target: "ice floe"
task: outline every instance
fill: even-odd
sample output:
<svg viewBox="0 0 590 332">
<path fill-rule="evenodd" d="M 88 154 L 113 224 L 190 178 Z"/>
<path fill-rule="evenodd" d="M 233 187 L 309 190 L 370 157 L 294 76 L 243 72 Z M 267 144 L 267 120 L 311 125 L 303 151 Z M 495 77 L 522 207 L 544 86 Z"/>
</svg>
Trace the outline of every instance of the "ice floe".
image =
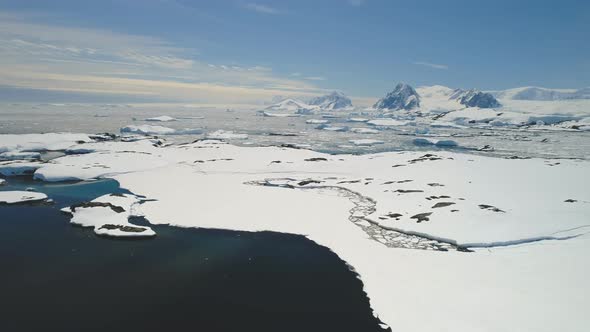
<svg viewBox="0 0 590 332">
<path fill-rule="evenodd" d="M 15 176 L 19 175 L 32 174 L 35 170 L 41 166 L 41 162 L 33 162 L 27 161 L 18 160 L 14 161 L 0 161 L 0 174 L 7 176 Z"/>
<path fill-rule="evenodd" d="M 159 117 L 146 118 L 145 121 L 156 122 L 168 122 L 175 121 L 178 119 L 168 116 L 157 116 Z"/>
<path fill-rule="evenodd" d="M 384 144 L 384 142 L 379 140 L 369 139 L 358 139 L 354 140 L 350 140 L 350 142 L 357 146 L 368 146 L 380 144 Z"/>
<path fill-rule="evenodd" d="M 314 119 L 310 119 L 305 121 L 307 122 L 305 123 L 310 124 L 326 124 L 330 122 L 328 120 Z"/>
<path fill-rule="evenodd" d="M 206 135 L 207 139 L 225 139 L 229 140 L 234 139 L 240 140 L 244 139 L 248 139 L 248 135 L 246 134 L 240 133 L 236 133 L 232 131 L 218 130 L 213 132 Z"/>
<path fill-rule="evenodd" d="M 263 116 L 270 117 L 300 117 L 301 115 L 302 114 L 286 113 L 278 113 L 272 112 L 264 111 L 259 113 Z"/>
<path fill-rule="evenodd" d="M 366 118 L 350 118 L 346 121 L 353 122 L 367 122 L 370 120 Z"/>
<path fill-rule="evenodd" d="M 129 223 L 128 219 L 132 216 L 142 216 L 135 210 L 140 201 L 136 196 L 127 194 L 108 194 L 97 198 L 89 202 L 79 204 L 62 209 L 62 211 L 72 215 L 70 223 L 86 227 L 93 227 L 95 233 L 99 235 L 117 237 L 151 237 L 157 235 L 150 227 L 140 226 Z"/>
<path fill-rule="evenodd" d="M 319 126 L 318 129 L 327 130 L 325 131 L 340 132 L 344 132 L 348 130 L 349 129 L 348 127 L 334 126 Z"/>
<path fill-rule="evenodd" d="M 204 132 L 200 129 L 175 129 L 162 126 L 146 125 L 130 125 L 122 128 L 120 130 L 121 133 L 126 134 L 153 135 L 198 135 Z"/>
<path fill-rule="evenodd" d="M 379 130 L 370 128 L 352 128 L 351 127 L 350 132 L 361 134 L 376 134 L 380 132 Z"/>
<path fill-rule="evenodd" d="M 40 159 L 40 153 L 38 152 L 31 152 L 13 151 L 10 151 L 6 152 L 0 153 L 0 160 L 25 160 L 36 159 Z"/>
<path fill-rule="evenodd" d="M 0 191 L 0 204 L 13 204 L 28 203 L 44 201 L 48 199 L 47 195 L 38 192 L 24 191 Z M 1 184 L 5 180 L 2 180 Z"/>
</svg>

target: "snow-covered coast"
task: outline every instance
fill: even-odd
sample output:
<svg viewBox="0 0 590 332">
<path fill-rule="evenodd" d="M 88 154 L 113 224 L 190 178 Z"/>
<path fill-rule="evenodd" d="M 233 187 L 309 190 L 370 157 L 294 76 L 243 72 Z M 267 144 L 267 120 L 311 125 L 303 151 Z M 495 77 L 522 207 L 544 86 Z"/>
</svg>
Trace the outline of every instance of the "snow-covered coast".
<svg viewBox="0 0 590 332">
<path fill-rule="evenodd" d="M 72 220 L 99 230 L 120 231 L 130 215 L 143 215 L 152 224 L 254 231 L 270 231 L 300 234 L 334 251 L 360 275 L 375 314 L 394 330 L 413 331 L 476 330 L 485 325 L 490 330 L 582 331 L 586 317 L 585 300 L 590 293 L 585 277 L 590 271 L 586 255 L 590 248 L 588 217 L 590 213 L 589 178 L 590 162 L 583 160 L 509 159 L 439 151 L 392 152 L 360 155 L 330 155 L 307 150 L 282 147 L 240 147 L 217 140 L 204 140 L 182 144 L 156 144 L 148 138 L 127 142 L 120 141 L 70 142 L 62 145 L 73 150 L 84 148 L 87 153 L 66 155 L 48 162 L 26 162 L 35 179 L 46 181 L 81 180 L 112 178 L 136 195 L 146 196 L 142 205 L 131 196 L 98 198 L 96 206 L 77 208 Z M 22 161 L 8 161 L 0 165 L 1 174 L 9 174 Z M 24 135 L 20 138 L 10 137 L 19 146 L 26 146 L 31 138 Z M 109 213 L 109 227 L 103 228 L 95 222 Z M 124 208 L 118 214 L 107 203 Z"/>
</svg>

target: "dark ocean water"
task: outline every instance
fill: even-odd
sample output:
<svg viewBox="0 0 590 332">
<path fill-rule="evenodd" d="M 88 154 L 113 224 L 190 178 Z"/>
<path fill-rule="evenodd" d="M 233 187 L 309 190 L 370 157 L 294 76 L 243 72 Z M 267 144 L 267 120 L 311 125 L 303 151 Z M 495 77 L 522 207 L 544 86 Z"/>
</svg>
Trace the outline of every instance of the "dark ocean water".
<svg viewBox="0 0 590 332">
<path fill-rule="evenodd" d="M 92 230 L 72 226 L 67 215 L 60 212 L 59 208 L 78 202 L 92 199 L 106 193 L 122 192 L 114 180 L 86 183 L 50 184 L 12 178 L 0 190 L 32 188 L 45 193 L 55 201 L 54 205 L 36 205 L 0 206 L 0 331 L 352 331 L 381 331 L 378 319 L 374 318 L 361 282 L 342 260 L 329 250 L 301 236 L 267 232 L 253 233 L 204 229 L 183 229 L 166 226 L 152 226 L 158 235 L 155 239 L 129 240 L 97 237 Z"/>
</svg>

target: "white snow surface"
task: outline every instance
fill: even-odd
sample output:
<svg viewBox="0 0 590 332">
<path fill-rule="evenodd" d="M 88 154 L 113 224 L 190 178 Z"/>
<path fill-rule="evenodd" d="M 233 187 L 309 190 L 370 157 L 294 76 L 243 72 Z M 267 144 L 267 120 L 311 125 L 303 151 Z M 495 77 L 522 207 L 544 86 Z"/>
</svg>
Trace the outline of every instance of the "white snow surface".
<svg viewBox="0 0 590 332">
<path fill-rule="evenodd" d="M 286 99 L 281 101 L 275 104 L 269 106 L 264 110 L 272 112 L 277 112 L 295 114 L 312 114 L 322 109 L 318 106 L 308 104 L 301 101 L 290 98 Z"/>
<path fill-rule="evenodd" d="M 516 88 L 500 91 L 493 91 L 492 93 L 498 98 L 513 100 L 537 100 L 541 101 L 562 100 L 585 99 L 590 99 L 590 88 L 577 89 L 552 89 L 540 87 L 524 87 Z"/>
<path fill-rule="evenodd" d="M 31 202 L 43 201 L 47 199 L 47 195 L 38 192 L 20 191 L 0 191 L 0 204 L 13 204 Z M 4 181 L 3 179 L 0 183 L 1 185 Z"/>
<path fill-rule="evenodd" d="M 134 206 L 135 212 L 143 215 L 153 224 L 255 231 L 272 231 L 299 234 L 328 247 L 354 268 L 361 278 L 375 314 L 395 331 L 587 331 L 587 299 L 590 295 L 587 276 L 590 272 L 587 256 L 590 249 L 590 190 L 590 161 L 559 160 L 559 164 L 543 159 L 509 160 L 447 152 L 394 152 L 365 155 L 328 155 L 311 151 L 274 147 L 239 147 L 217 141 L 201 141 L 189 144 L 160 147 L 139 141 L 126 143 L 106 142 L 96 152 L 78 156 L 65 156 L 41 165 L 34 177 L 41 179 L 111 177 L 136 194 L 145 195 L 150 201 Z M 374 210 L 368 211 L 367 220 L 385 227 L 472 247 L 476 252 L 409 250 L 388 247 L 375 240 L 348 219 L 354 204 L 336 188 L 374 200 Z M 322 183 L 299 189 L 256 186 L 248 182 L 289 177 L 290 181 L 316 180 Z M 429 212 L 429 220 L 418 223 L 412 216 Z M 400 213 L 398 220 L 386 216 L 391 213 Z M 437 203 L 454 203 L 448 206 L 434 208 Z"/>
<path fill-rule="evenodd" d="M 537 129 L 566 129 L 587 130 L 584 122 L 590 119 L 590 89 L 570 90 L 563 90 L 528 87 L 509 90 L 492 92 L 499 100 L 501 107 L 483 109 L 475 107 L 467 108 L 458 101 L 454 96 L 459 90 L 437 85 L 418 87 L 416 90 L 420 97 L 420 107 L 412 110 L 399 110 L 391 112 L 381 112 L 381 116 L 388 116 L 392 118 L 375 119 L 368 122 L 370 124 L 387 127 L 411 125 L 418 121 L 425 125 L 436 127 L 459 127 L 466 126 L 479 127 L 528 126 L 535 125 Z M 563 122 L 565 125 L 555 125 Z"/>
<path fill-rule="evenodd" d="M 47 151 L 64 150 L 75 144 L 78 142 L 94 142 L 87 134 L 67 133 L 47 133 L 45 134 L 25 134 L 21 135 L 5 134 L 0 134 L 0 153 L 9 152 L 34 152 Z"/>
</svg>

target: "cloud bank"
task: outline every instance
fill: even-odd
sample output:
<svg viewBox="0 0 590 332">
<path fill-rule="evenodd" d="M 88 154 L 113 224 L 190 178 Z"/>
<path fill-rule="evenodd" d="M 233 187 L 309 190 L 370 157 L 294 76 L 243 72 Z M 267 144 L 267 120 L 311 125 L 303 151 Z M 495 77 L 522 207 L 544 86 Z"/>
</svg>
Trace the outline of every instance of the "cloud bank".
<svg viewBox="0 0 590 332">
<path fill-rule="evenodd" d="M 119 33 L 104 30 L 66 27 L 54 24 L 38 23 L 39 19 L 31 20 L 30 16 L 17 13 L 0 13 L 0 85 L 17 88 L 113 95 L 149 96 L 159 100 L 223 105 L 234 104 L 257 104 L 276 95 L 312 96 L 326 92 L 311 82 L 310 77 L 282 77 L 267 67 L 202 62 L 197 58 L 195 50 L 181 48 L 157 38 Z"/>
</svg>

